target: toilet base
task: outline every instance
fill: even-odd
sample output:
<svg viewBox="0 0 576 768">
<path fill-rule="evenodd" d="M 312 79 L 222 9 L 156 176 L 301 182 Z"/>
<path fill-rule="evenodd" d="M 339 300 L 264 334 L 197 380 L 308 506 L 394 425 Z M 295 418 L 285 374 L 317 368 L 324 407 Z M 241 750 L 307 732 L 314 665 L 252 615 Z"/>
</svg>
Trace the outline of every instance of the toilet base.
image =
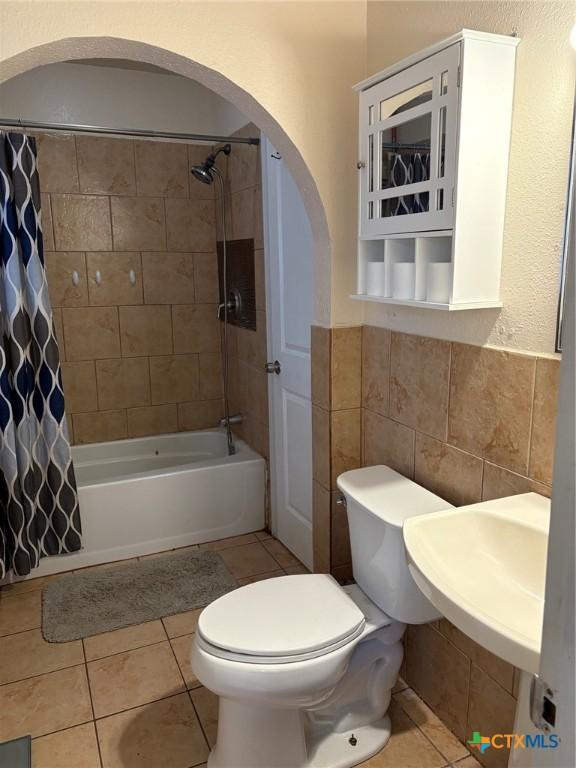
<svg viewBox="0 0 576 768">
<path fill-rule="evenodd" d="M 391 727 L 390 718 L 386 715 L 382 719 L 368 725 L 363 726 L 346 733 L 328 733 L 323 736 L 319 735 L 315 741 L 309 745 L 309 761 L 305 768 L 350 768 L 363 762 L 379 752 L 387 743 L 391 734 Z"/>
<path fill-rule="evenodd" d="M 255 707 L 244 701 L 237 701 L 220 698 L 219 707 L 219 730 L 217 742 L 208 759 L 208 768 L 350 768 L 363 762 L 381 750 L 388 741 L 391 731 L 390 718 L 386 716 L 370 724 L 358 727 L 352 731 L 339 733 L 306 727 L 306 720 L 302 711 Z"/>
</svg>

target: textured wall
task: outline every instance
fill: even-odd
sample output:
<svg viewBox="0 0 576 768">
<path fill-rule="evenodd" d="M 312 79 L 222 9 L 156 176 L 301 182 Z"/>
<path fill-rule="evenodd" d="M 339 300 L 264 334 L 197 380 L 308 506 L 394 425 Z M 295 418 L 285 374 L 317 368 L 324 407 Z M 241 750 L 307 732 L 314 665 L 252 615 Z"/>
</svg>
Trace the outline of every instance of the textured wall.
<svg viewBox="0 0 576 768">
<path fill-rule="evenodd" d="M 126 140 L 58 134 L 39 136 L 38 147 L 44 237 L 49 289 L 54 309 L 61 354 L 67 413 L 71 419 L 71 437 L 76 444 L 215 426 L 222 413 L 222 385 L 219 324 L 216 315 L 218 296 L 214 188 L 192 181 L 189 170 L 191 164 L 204 158 L 211 147 L 176 143 Z M 75 270 L 80 278 L 76 286 L 71 278 Z M 136 278 L 133 286 L 128 277 L 132 269 Z"/>
<path fill-rule="evenodd" d="M 573 2 L 473 2 L 368 2 L 368 72 L 376 72 L 400 59 L 464 28 L 507 34 L 515 29 L 522 40 L 518 50 L 502 279 L 503 309 L 449 313 L 365 304 L 365 322 L 404 331 L 477 344 L 487 344 L 539 352 L 553 352 L 570 145 L 574 90 L 574 52 L 567 40 L 576 16 Z"/>
</svg>

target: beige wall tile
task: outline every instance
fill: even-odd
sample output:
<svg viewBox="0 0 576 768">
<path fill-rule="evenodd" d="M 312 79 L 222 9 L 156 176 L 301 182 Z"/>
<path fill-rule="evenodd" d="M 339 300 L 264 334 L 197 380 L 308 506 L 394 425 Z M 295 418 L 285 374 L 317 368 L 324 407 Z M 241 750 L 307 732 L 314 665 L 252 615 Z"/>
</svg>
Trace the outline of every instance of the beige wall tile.
<svg viewBox="0 0 576 768">
<path fill-rule="evenodd" d="M 95 367 L 94 361 L 83 361 L 81 362 L 66 362 L 61 365 L 63 383 L 65 396 L 66 410 L 69 413 L 86 412 L 98 410 Z"/>
<path fill-rule="evenodd" d="M 482 493 L 483 461 L 478 458 L 428 436 L 416 432 L 415 457 L 415 481 L 429 490 L 457 506 L 475 503 L 481 501 Z"/>
<path fill-rule="evenodd" d="M 41 227 L 43 238 L 44 251 L 55 251 L 53 225 L 50 196 L 47 194 L 41 193 Z"/>
<path fill-rule="evenodd" d="M 89 413 L 77 414 L 73 415 L 73 423 L 75 443 L 78 444 L 98 442 L 104 442 L 125 439 L 128 435 L 127 430 L 126 411 L 122 410 L 113 410 Z"/>
<path fill-rule="evenodd" d="M 532 422 L 529 474 L 533 479 L 544 483 L 551 484 L 552 480 L 556 415 L 560 368 L 560 360 L 539 358 L 536 362 L 536 373 Z"/>
<path fill-rule="evenodd" d="M 141 262 L 139 253 L 113 252 L 88 252 L 86 256 L 88 276 L 88 285 L 90 304 L 98 306 L 125 305 L 143 304 Z M 131 270 L 135 275 L 135 282 L 132 286 L 130 277 Z M 101 276 L 101 283 L 97 284 L 96 275 L 99 271 Z"/>
<path fill-rule="evenodd" d="M 514 675 L 514 667 L 510 664 L 487 650 L 470 638 L 447 620 L 443 618 L 438 623 L 438 630 L 457 647 L 461 650 L 479 667 L 509 692 L 513 693 Z"/>
<path fill-rule="evenodd" d="M 48 285 L 50 297 L 53 307 L 64 306 L 84 306 L 88 304 L 88 296 L 85 253 L 80 252 L 45 252 L 45 261 Z M 76 270 L 78 274 L 79 281 L 76 286 L 73 281 L 73 274 Z"/>
<path fill-rule="evenodd" d="M 270 458 L 269 424 L 261 421 L 249 414 L 246 419 L 248 430 L 244 438 L 250 447 L 266 459 Z"/>
<path fill-rule="evenodd" d="M 199 368 L 197 355 L 171 355 L 173 356 L 150 357 L 150 375 L 152 404 L 176 403 L 199 399 Z"/>
<path fill-rule="evenodd" d="M 167 405 L 161 405 L 128 409 L 128 432 L 130 437 L 140 437 L 144 436 L 168 433 L 173 433 L 178 432 L 177 407 L 174 403 Z"/>
<path fill-rule="evenodd" d="M 179 353 L 189 353 L 214 352 L 220 348 L 220 323 L 217 317 L 217 306 L 212 304 L 176 305 L 172 307 L 172 316 L 174 340 L 174 352 Z"/>
<path fill-rule="evenodd" d="M 218 303 L 219 299 L 218 262 L 215 253 L 197 253 L 193 255 L 194 263 L 195 302 L 199 303 Z M 258 308 L 265 309 L 265 306 Z"/>
<path fill-rule="evenodd" d="M 109 199 L 105 197 L 82 195 L 52 194 L 51 202 L 56 250 L 63 251 L 112 250 L 112 236 Z"/>
<path fill-rule="evenodd" d="M 256 330 L 241 328 L 236 329 L 238 352 L 239 359 L 254 367 L 261 369 L 263 368 L 267 360 L 266 316 L 264 312 L 257 311 L 256 316 Z"/>
<path fill-rule="evenodd" d="M 346 508 L 343 504 L 338 504 L 339 496 L 338 492 L 332 490 L 331 497 L 331 566 L 335 567 L 347 564 L 351 562 L 350 538 Z"/>
<path fill-rule="evenodd" d="M 390 365 L 390 416 L 400 422 L 441 440 L 446 440 L 447 429 L 450 362 L 450 343 L 442 340 L 392 332 L 391 338 Z"/>
<path fill-rule="evenodd" d="M 514 719 L 516 702 L 514 698 L 477 666 L 472 665 L 472 669 L 470 685 L 470 702 L 468 716 L 468 734 L 478 730 L 481 734 L 512 733 L 514 729 Z M 478 755 L 479 760 L 488 768 L 507 768 L 509 751 L 505 749 L 489 749 L 482 755 Z"/>
<path fill-rule="evenodd" d="M 38 160 L 38 172 L 42 191 L 48 193 L 75 193 L 79 191 L 76 155 L 75 136 L 71 134 L 56 133 L 58 134 L 41 134 L 36 137 Z"/>
<path fill-rule="evenodd" d="M 313 451 L 313 477 L 326 489 L 330 489 L 331 479 L 330 438 L 330 413 L 316 406 L 312 406 L 312 429 Z"/>
<path fill-rule="evenodd" d="M 332 488 L 336 488 L 337 477 L 344 472 L 361 466 L 361 408 L 347 410 L 332 411 L 330 415 L 331 457 L 331 464 Z"/>
<path fill-rule="evenodd" d="M 318 326 L 311 326 L 311 384 L 312 402 L 325 410 L 329 410 L 331 406 L 330 398 L 331 390 L 331 329 Z"/>
<path fill-rule="evenodd" d="M 190 431 L 214 428 L 218 426 L 220 420 L 224 415 L 224 404 L 222 400 L 209 400 L 207 401 L 202 401 L 182 403 L 178 403 L 178 426 L 181 431 Z"/>
<path fill-rule="evenodd" d="M 34 738 L 92 720 L 92 712 L 85 668 L 81 665 L 35 677 L 22 681 L 0 686 L 0 710 L 2 714 L 0 721 L 0 740 L 5 741 L 28 734 Z"/>
<path fill-rule="evenodd" d="M 193 303 L 195 300 L 194 274 L 195 256 L 190 253 L 160 253 L 142 253 L 142 261 L 144 280 L 144 296 L 146 304 L 174 304 Z"/>
<path fill-rule="evenodd" d="M 248 188 L 257 186 L 259 179 L 259 152 L 255 146 L 250 145 L 234 144 L 228 159 L 228 178 L 230 189 L 233 192 Z M 258 129 L 254 126 L 254 135 L 258 134 Z"/>
<path fill-rule="evenodd" d="M 135 148 L 137 188 L 139 196 L 183 197 L 188 198 L 188 174 L 189 176 L 187 145 L 174 142 L 159 142 L 146 140 L 134 142 Z"/>
<path fill-rule="evenodd" d="M 200 398 L 205 400 L 214 399 L 221 399 L 223 395 L 223 379 L 222 364 L 220 352 L 214 353 L 201 353 L 199 356 L 199 368 Z"/>
<path fill-rule="evenodd" d="M 415 435 L 413 430 L 392 420 L 363 408 L 363 466 L 370 466 L 382 464 L 389 466 L 410 479 L 414 477 L 414 457 Z"/>
<path fill-rule="evenodd" d="M 104 359 L 102 358 L 120 357 L 120 341 L 118 317 L 118 309 L 114 307 L 84 307 L 80 308 L 63 308 L 63 320 L 67 360 Z"/>
<path fill-rule="evenodd" d="M 134 153 L 134 142 L 129 140 L 87 136 L 76 136 L 80 189 L 81 193 L 90 193 L 110 195 L 136 195 Z"/>
<path fill-rule="evenodd" d="M 193 252 L 214 252 L 216 239 L 214 200 L 196 200 L 174 199 L 166 198 L 167 246 L 169 250 Z"/>
<path fill-rule="evenodd" d="M 161 250 L 166 249 L 166 228 L 164 204 L 164 199 L 160 197 L 139 198 L 135 197 L 111 197 L 110 201 L 114 242 L 114 249 L 122 251 Z M 98 249 L 101 250 L 110 250 L 110 248 Z"/>
<path fill-rule="evenodd" d="M 508 496 L 531 492 L 535 492 L 547 497 L 551 496 L 551 487 L 534 481 L 518 474 L 492 464 L 488 462 L 484 462 L 484 470 L 482 500 L 487 500 L 501 498 Z"/>
<path fill-rule="evenodd" d="M 232 235 L 232 239 L 246 239 L 253 238 L 256 242 L 257 218 L 257 208 L 260 203 L 259 189 L 255 187 L 251 187 L 231 194 Z"/>
<path fill-rule="evenodd" d="M 333 328 L 331 334 L 331 376 L 332 380 L 331 393 L 331 410 L 340 410 L 361 407 L 361 381 L 362 327 L 350 327 L 348 328 Z"/>
<path fill-rule="evenodd" d="M 119 307 L 120 319 L 120 329 L 122 349 L 122 355 L 128 357 L 168 354 L 172 352 L 172 331 L 171 312 L 169 306 L 147 305 L 143 306 Z"/>
<path fill-rule="evenodd" d="M 96 370 L 99 405 L 101 409 L 106 410 L 139 406 L 150 404 L 150 381 L 148 357 L 113 359 L 96 361 Z"/>
<path fill-rule="evenodd" d="M 462 741 L 469 736 L 467 725 L 467 711 L 469 692 L 470 662 L 467 656 L 429 625 L 408 626 L 406 650 L 407 654 L 406 681 Z"/>
<path fill-rule="evenodd" d="M 32 768 L 51 768 L 56 765 L 60 768 L 76 768 L 80 765 L 84 768 L 100 768 L 101 765 L 94 723 L 86 723 L 81 725 L 35 739 L 32 744 Z"/>
<path fill-rule="evenodd" d="M 522 474 L 527 474 L 530 430 L 530 418 L 534 384 L 535 358 L 493 349 L 453 343 L 452 350 L 449 426 L 448 442 L 474 454 Z"/>
<path fill-rule="evenodd" d="M 66 360 L 64 333 L 62 315 L 62 310 L 59 308 L 54 308 L 53 313 L 54 332 L 55 332 L 59 350 L 60 360 L 62 362 Z"/>
<path fill-rule="evenodd" d="M 238 365 L 239 377 L 241 380 L 243 408 L 251 415 L 258 420 L 264 423 L 268 423 L 268 376 L 264 371 L 253 368 L 239 361 Z"/>
<path fill-rule="evenodd" d="M 362 331 L 362 406 L 385 416 L 389 414 L 390 364 L 391 333 L 388 329 L 364 325 Z"/>
</svg>

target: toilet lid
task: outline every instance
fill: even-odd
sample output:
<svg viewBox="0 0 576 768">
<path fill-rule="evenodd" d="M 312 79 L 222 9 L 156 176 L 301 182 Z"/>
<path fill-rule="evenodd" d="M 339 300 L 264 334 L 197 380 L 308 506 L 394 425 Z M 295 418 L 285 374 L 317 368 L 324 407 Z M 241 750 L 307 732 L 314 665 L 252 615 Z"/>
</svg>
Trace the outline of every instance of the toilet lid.
<svg viewBox="0 0 576 768">
<path fill-rule="evenodd" d="M 331 576 L 323 574 L 307 574 L 278 577 L 250 584 L 224 595 L 204 609 L 200 615 L 197 630 L 199 637 L 211 645 L 234 654 L 256 657 L 285 657 L 317 654 L 322 649 L 342 645 L 347 640 L 357 636 L 364 626 L 365 618 L 362 612 Z"/>
</svg>

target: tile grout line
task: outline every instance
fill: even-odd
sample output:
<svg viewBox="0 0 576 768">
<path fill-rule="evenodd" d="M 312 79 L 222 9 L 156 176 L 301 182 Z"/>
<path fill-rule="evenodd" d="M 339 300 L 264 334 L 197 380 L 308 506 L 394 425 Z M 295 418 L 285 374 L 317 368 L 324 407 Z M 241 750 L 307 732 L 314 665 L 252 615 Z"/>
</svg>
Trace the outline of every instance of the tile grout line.
<svg viewBox="0 0 576 768">
<path fill-rule="evenodd" d="M 84 665 L 87 683 L 92 715 L 92 720 L 99 758 L 101 768 L 102 768 L 103 764 L 98 731 L 96 725 L 96 721 L 94 705 L 91 688 L 89 672 L 88 671 L 88 666 L 84 642 L 84 638 L 81 638 L 81 642 L 84 661 Z"/>
<path fill-rule="evenodd" d="M 198 710 L 194 702 L 192 695 L 192 691 L 188 690 L 187 693 L 190 701 L 193 708 L 194 713 L 196 717 L 207 747 L 210 753 L 212 750 L 206 731 Z M 193 690 L 198 690 L 197 688 Z"/>
</svg>

